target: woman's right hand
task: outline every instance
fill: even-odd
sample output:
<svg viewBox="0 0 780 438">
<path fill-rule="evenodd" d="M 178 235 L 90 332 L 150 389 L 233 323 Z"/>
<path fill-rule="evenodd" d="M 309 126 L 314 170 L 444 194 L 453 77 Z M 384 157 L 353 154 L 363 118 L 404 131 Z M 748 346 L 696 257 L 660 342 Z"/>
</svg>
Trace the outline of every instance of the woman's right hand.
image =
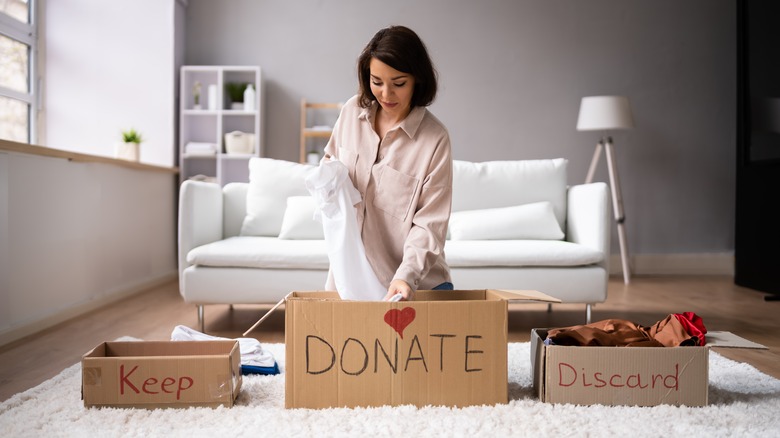
<svg viewBox="0 0 780 438">
<path fill-rule="evenodd" d="M 391 282 L 386 295 L 383 301 L 389 301 L 393 296 L 397 294 L 401 294 L 403 298 L 402 297 L 401 301 L 413 301 L 415 293 L 413 289 L 409 285 L 405 280 L 396 279 Z"/>
</svg>

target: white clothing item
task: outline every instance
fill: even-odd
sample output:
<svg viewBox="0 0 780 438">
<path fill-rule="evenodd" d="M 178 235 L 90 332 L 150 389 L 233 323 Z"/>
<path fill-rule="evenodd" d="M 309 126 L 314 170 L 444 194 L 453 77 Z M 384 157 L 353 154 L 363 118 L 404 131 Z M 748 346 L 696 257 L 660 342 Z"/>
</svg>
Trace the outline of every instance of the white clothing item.
<svg viewBox="0 0 780 438">
<path fill-rule="evenodd" d="M 271 353 L 263 349 L 259 341 L 252 338 L 237 338 L 239 345 L 241 356 L 241 364 L 246 365 L 262 367 L 273 367 L 276 363 L 275 359 Z M 202 341 L 225 340 L 233 340 L 231 339 L 211 336 L 197 331 L 185 326 L 179 325 L 174 328 L 171 337 L 171 341 Z"/>
<path fill-rule="evenodd" d="M 383 286 L 376 276 L 366 257 L 365 250 L 358 227 L 355 207 L 361 200 L 361 196 L 348 177 L 348 168 L 336 159 L 323 159 L 318 167 L 305 178 L 306 186 L 316 203 L 314 218 L 323 223 L 323 232 L 330 262 L 330 274 L 335 282 L 335 287 L 342 299 L 366 301 L 381 301 L 387 293 L 387 287 Z"/>
</svg>

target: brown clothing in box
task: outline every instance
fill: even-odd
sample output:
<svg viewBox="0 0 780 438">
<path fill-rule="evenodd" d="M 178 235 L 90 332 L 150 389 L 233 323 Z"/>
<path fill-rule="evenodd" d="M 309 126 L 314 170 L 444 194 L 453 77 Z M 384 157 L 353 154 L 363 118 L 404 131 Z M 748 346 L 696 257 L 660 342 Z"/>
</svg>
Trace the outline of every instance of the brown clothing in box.
<svg viewBox="0 0 780 438">
<path fill-rule="evenodd" d="M 696 339 L 690 336 L 675 316 L 671 315 L 649 327 L 645 327 L 626 320 L 616 319 L 604 320 L 589 324 L 548 330 L 548 338 L 556 345 L 593 346 L 628 346 L 651 347 L 670 347 L 696 345 Z"/>
</svg>

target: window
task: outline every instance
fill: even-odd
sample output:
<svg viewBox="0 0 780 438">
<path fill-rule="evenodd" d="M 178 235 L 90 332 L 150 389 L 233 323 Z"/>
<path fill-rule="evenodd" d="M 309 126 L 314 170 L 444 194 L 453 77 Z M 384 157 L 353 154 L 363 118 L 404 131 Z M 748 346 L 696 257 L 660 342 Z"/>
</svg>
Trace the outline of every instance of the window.
<svg viewBox="0 0 780 438">
<path fill-rule="evenodd" d="M 37 32 L 35 16 L 35 0 L 0 0 L 0 138 L 25 143 L 34 143 L 36 139 L 35 123 L 37 111 L 37 93 L 35 83 L 35 62 L 37 50 Z"/>
</svg>

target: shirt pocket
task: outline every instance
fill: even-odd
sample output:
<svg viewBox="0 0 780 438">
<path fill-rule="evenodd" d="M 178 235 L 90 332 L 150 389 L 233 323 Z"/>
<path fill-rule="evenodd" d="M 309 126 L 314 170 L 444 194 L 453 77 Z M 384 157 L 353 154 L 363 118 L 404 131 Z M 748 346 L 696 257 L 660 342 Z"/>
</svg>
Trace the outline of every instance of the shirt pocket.
<svg viewBox="0 0 780 438">
<path fill-rule="evenodd" d="M 374 207 L 402 221 L 406 220 L 419 183 L 418 178 L 407 175 L 388 166 L 385 166 L 378 182 L 375 196 L 373 202 Z"/>
</svg>

